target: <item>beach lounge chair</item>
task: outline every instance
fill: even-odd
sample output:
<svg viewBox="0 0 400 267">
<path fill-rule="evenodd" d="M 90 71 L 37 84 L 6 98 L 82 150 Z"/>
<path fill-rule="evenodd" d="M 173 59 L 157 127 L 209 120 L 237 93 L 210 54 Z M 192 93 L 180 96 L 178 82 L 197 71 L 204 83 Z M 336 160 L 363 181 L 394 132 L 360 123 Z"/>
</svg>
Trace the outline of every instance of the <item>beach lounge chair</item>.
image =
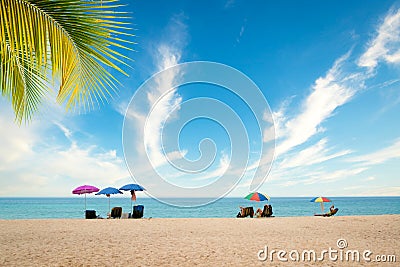
<svg viewBox="0 0 400 267">
<path fill-rule="evenodd" d="M 272 208 L 272 206 L 267 204 L 263 206 L 265 207 L 264 208 L 262 214 L 261 212 L 261 217 L 271 217 L 273 213 Z"/>
<path fill-rule="evenodd" d="M 110 217 L 115 219 L 116 218 L 121 218 L 122 212 L 122 207 L 114 207 L 111 209 L 111 213 Z"/>
<path fill-rule="evenodd" d="M 243 218 L 249 216 L 250 216 L 252 219 L 254 215 L 254 211 L 253 207 L 248 207 L 242 208 L 241 206 L 241 211 L 238 213 L 236 217 L 239 218 Z"/>
<path fill-rule="evenodd" d="M 96 211 L 94 210 L 86 210 L 85 213 L 85 218 L 88 219 L 95 219 L 97 218 Z"/>
<path fill-rule="evenodd" d="M 144 210 L 144 206 L 142 205 L 136 205 L 132 207 L 134 208 L 133 209 L 132 213 L 131 218 L 142 218 L 143 216 Z"/>
<path fill-rule="evenodd" d="M 314 216 L 317 216 L 330 217 L 334 215 L 338 212 L 338 208 L 333 209 L 332 211 L 322 214 L 314 214 Z"/>
</svg>

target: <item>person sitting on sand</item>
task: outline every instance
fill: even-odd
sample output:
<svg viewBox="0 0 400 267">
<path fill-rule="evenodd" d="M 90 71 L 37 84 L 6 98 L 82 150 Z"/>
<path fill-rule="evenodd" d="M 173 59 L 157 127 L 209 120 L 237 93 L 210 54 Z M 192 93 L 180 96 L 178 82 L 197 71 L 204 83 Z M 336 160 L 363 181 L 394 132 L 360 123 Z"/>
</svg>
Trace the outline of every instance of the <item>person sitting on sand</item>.
<svg viewBox="0 0 400 267">
<path fill-rule="evenodd" d="M 259 218 L 262 216 L 262 212 L 264 212 L 259 208 L 258 208 L 255 214 L 256 217 Z"/>
<path fill-rule="evenodd" d="M 333 204 L 330 208 L 330 213 L 333 213 L 335 210 L 335 208 Z"/>
</svg>

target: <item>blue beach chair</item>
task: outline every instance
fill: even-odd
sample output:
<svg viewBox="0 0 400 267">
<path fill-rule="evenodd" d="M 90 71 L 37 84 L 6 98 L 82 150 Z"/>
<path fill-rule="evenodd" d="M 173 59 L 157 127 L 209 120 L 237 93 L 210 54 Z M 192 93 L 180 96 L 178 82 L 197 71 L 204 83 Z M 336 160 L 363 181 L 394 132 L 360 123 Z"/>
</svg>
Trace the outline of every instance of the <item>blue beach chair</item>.
<svg viewBox="0 0 400 267">
<path fill-rule="evenodd" d="M 131 218 L 142 218 L 143 216 L 144 210 L 144 206 L 142 205 L 136 205 L 132 207 L 134 208 L 133 209 L 132 213 Z"/>
</svg>

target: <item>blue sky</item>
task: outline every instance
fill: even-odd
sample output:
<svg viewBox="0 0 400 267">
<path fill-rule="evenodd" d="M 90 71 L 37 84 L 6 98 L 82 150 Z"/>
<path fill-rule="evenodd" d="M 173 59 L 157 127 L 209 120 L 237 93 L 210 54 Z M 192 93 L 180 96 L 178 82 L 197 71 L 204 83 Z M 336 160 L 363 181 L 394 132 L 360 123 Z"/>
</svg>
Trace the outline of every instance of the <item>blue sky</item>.
<svg viewBox="0 0 400 267">
<path fill-rule="evenodd" d="M 9 103 L 2 98 L 0 108 L 0 196 L 71 196 L 72 189 L 83 184 L 92 184 L 101 188 L 109 186 L 119 187 L 133 181 L 123 158 L 122 131 L 125 112 L 132 97 L 141 84 L 157 72 L 176 64 L 193 61 L 212 61 L 228 65 L 242 72 L 255 82 L 269 103 L 275 125 L 275 158 L 266 181 L 258 190 L 273 196 L 315 196 L 400 195 L 400 124 L 400 1 L 239 1 L 125 1 L 133 17 L 135 52 L 129 52 L 134 61 L 127 77 L 115 73 L 122 85 L 118 94 L 97 109 L 84 114 L 66 113 L 50 99 L 30 125 L 16 126 Z M 229 137 L 235 135 L 211 120 L 198 119 L 185 126 L 179 137 L 180 156 L 193 160 L 200 156 L 198 148 L 199 142 L 207 137 L 215 143 L 214 160 L 207 170 L 196 177 L 173 173 L 174 169 L 161 160 L 156 140 L 160 130 L 157 126 L 166 114 L 155 113 L 152 120 L 157 130 L 151 131 L 147 138 L 150 149 L 154 149 L 153 160 L 159 160 L 157 170 L 168 177 L 168 181 L 187 187 L 204 185 L 215 180 L 234 163 L 231 159 Z M 173 115 L 170 122 L 172 126 L 187 115 L 185 109 L 172 111 L 173 105 L 201 97 L 218 100 L 235 110 L 248 130 L 250 150 L 257 155 L 257 149 L 263 142 L 257 134 L 251 112 L 240 99 L 216 86 L 198 84 L 178 88 L 166 99 L 163 107 Z M 248 168 L 247 173 L 228 196 L 242 196 L 248 193 L 253 165 Z M 258 163 L 260 169 L 269 170 L 268 154 L 258 160 L 252 153 L 249 163 Z M 173 74 L 151 93 L 155 96 L 164 92 L 177 76 Z M 146 180 L 146 170 L 134 170 L 140 181 Z M 190 109 L 191 111 L 208 112 L 207 106 Z M 215 109 L 215 114 L 224 117 L 225 112 Z M 134 141 L 143 142 L 143 137 L 137 134 Z M 238 126 L 228 122 L 227 128 Z M 143 107 L 150 104 L 143 101 Z"/>
</svg>

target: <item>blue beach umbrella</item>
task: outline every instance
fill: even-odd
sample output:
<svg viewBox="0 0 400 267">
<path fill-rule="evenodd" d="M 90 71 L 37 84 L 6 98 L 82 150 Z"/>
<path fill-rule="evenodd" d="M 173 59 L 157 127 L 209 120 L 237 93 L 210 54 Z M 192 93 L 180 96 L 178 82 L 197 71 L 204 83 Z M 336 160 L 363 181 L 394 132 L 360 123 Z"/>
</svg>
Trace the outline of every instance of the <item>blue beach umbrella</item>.
<svg viewBox="0 0 400 267">
<path fill-rule="evenodd" d="M 142 191 L 146 190 L 145 188 L 137 184 L 128 184 L 123 186 L 118 190 L 130 191 L 131 193 L 131 209 L 132 207 L 132 200 L 135 200 L 136 202 L 136 198 L 135 191 Z"/>
<path fill-rule="evenodd" d="M 98 195 L 102 195 L 102 194 L 107 196 L 109 199 L 109 208 L 111 214 L 110 203 L 110 195 L 113 194 L 123 194 L 123 192 L 122 192 L 116 188 L 112 187 L 108 187 L 106 188 L 105 188 L 101 190 L 97 193 L 95 194 Z"/>
<path fill-rule="evenodd" d="M 145 188 L 137 184 L 129 184 L 122 186 L 119 190 L 129 191 L 133 190 L 134 191 L 144 191 L 145 189 Z"/>
</svg>

